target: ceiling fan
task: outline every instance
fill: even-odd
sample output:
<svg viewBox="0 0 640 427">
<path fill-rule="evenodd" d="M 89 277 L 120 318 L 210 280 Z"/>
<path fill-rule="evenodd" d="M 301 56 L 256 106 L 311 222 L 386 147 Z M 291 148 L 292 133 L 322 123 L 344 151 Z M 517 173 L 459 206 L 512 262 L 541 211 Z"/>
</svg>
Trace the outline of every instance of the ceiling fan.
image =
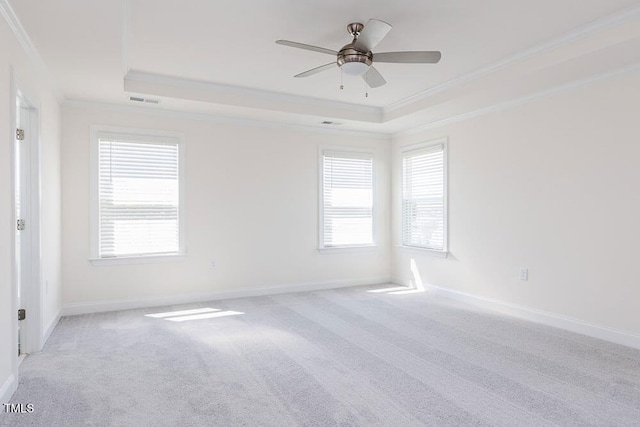
<svg viewBox="0 0 640 427">
<path fill-rule="evenodd" d="M 276 44 L 303 49 L 336 56 L 338 60 L 314 68 L 293 76 L 297 78 L 310 76 L 332 68 L 337 65 L 344 72 L 351 75 L 360 75 L 370 87 L 374 88 L 384 85 L 386 81 L 373 65 L 374 62 L 379 63 L 437 63 L 441 58 L 441 51 L 409 51 L 373 53 L 372 50 L 388 33 L 393 26 L 383 21 L 370 18 L 365 25 L 358 23 L 352 23 L 347 26 L 347 30 L 353 37 L 353 41 L 343 47 L 339 51 L 286 40 L 277 40 Z"/>
</svg>

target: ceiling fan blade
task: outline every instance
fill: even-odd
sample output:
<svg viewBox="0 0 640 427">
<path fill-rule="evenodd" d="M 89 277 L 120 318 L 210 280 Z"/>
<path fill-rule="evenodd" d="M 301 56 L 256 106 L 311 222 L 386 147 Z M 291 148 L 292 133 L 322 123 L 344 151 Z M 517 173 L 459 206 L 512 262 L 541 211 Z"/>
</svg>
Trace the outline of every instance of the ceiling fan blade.
<svg viewBox="0 0 640 427">
<path fill-rule="evenodd" d="M 370 51 L 385 37 L 392 28 L 392 26 L 386 22 L 374 19 L 369 19 L 357 38 L 356 45 L 358 47 Z"/>
<path fill-rule="evenodd" d="M 373 54 L 373 62 L 398 63 L 437 63 L 441 58 L 441 52 L 437 51 L 407 51 L 403 52 L 385 52 Z"/>
<path fill-rule="evenodd" d="M 305 44 L 286 40 L 276 40 L 276 44 L 297 48 L 328 54 L 333 55 L 337 55 L 337 51 L 320 47 Z"/>
<path fill-rule="evenodd" d="M 362 75 L 362 77 L 368 85 L 372 88 L 376 88 L 386 84 L 386 80 L 382 76 L 373 66 L 370 66 L 368 71 Z"/>
<path fill-rule="evenodd" d="M 300 78 L 301 77 L 307 77 L 321 72 L 337 66 L 337 62 L 330 62 L 332 63 L 325 64 L 314 68 L 296 75 L 294 77 Z"/>
</svg>

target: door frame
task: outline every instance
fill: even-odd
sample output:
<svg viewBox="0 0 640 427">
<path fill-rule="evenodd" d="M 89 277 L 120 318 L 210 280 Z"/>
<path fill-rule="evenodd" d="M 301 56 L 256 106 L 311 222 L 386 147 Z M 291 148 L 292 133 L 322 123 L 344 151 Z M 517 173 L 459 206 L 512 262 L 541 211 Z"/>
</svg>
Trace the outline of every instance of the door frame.
<svg viewBox="0 0 640 427">
<path fill-rule="evenodd" d="M 21 307 L 18 307 L 18 296 L 16 266 L 15 239 L 15 232 L 11 232 L 11 253 L 12 257 L 11 268 L 13 319 L 13 341 L 12 346 L 14 371 L 17 379 L 18 363 L 18 328 L 17 309 L 25 308 L 28 315 L 21 326 L 24 330 L 24 342 L 20 342 L 24 353 L 33 353 L 42 350 L 42 310 L 41 259 L 41 198 L 40 131 L 40 111 L 39 104 L 22 83 L 11 67 L 10 73 L 11 85 L 11 101 L 10 118 L 11 122 L 10 137 L 11 168 L 12 230 L 16 228 L 15 189 L 16 185 L 15 144 L 17 121 L 17 107 L 18 103 L 29 110 L 29 129 L 24 129 L 29 136 L 24 140 L 28 143 L 29 185 L 29 196 L 27 200 L 29 207 L 29 214 L 25 221 L 30 232 L 29 237 L 25 242 L 30 252 L 29 261 L 27 265 L 29 280 L 21 285 L 22 293 Z"/>
</svg>

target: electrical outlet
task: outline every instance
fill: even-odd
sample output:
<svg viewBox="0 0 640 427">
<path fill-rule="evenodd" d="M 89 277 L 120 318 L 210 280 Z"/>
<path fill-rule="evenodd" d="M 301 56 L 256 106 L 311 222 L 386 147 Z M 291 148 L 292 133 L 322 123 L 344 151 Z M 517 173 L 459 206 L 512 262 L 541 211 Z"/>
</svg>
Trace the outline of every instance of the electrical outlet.
<svg viewBox="0 0 640 427">
<path fill-rule="evenodd" d="M 520 280 L 524 281 L 528 281 L 528 268 L 524 267 L 520 267 L 519 274 L 519 276 Z"/>
<path fill-rule="evenodd" d="M 210 267 L 213 268 L 217 267 L 216 266 L 216 264 L 215 260 L 212 260 L 210 263 Z"/>
</svg>

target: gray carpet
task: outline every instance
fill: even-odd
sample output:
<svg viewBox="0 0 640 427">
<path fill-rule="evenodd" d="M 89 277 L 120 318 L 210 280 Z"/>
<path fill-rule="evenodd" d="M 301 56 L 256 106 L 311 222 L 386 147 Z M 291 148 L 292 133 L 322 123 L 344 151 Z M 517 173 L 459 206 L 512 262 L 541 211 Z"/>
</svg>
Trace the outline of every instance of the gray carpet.
<svg viewBox="0 0 640 427">
<path fill-rule="evenodd" d="M 256 426 L 373 426 L 462 425 L 497 426 L 591 425 L 640 426 L 640 351 L 556 329 L 485 312 L 444 297 L 426 293 L 369 292 L 382 287 L 363 287 L 337 290 L 229 300 L 198 304 L 68 317 L 61 320 L 42 353 L 29 356 L 20 366 L 20 385 L 11 403 L 33 403 L 33 414 L 0 414 L 0 425 L 21 426 Z"/>
</svg>

